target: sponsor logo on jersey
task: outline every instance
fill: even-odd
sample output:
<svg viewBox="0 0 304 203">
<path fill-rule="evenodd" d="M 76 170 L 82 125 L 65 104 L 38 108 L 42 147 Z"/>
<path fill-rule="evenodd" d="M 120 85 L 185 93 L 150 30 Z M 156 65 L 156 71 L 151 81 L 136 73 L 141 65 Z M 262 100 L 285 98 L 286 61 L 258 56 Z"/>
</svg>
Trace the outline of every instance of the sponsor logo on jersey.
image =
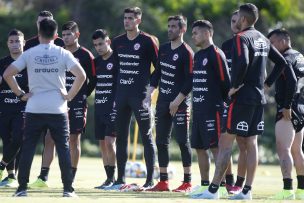
<svg viewBox="0 0 304 203">
<path fill-rule="evenodd" d="M 208 59 L 206 58 L 204 58 L 203 63 L 202 63 L 204 67 L 207 63 L 208 61 Z"/>
<path fill-rule="evenodd" d="M 113 63 L 108 63 L 106 67 L 108 69 L 106 70 L 111 70 L 113 67 Z"/>
<path fill-rule="evenodd" d="M 176 61 L 178 58 L 179 57 L 177 53 L 173 55 L 173 61 Z"/>
<path fill-rule="evenodd" d="M 49 65 L 53 64 L 58 63 L 58 57 L 56 56 L 42 55 L 44 56 L 36 56 L 34 59 L 36 64 Z"/>
<path fill-rule="evenodd" d="M 140 44 L 138 43 L 137 42 L 134 46 L 134 50 L 139 50 L 140 48 Z"/>
</svg>

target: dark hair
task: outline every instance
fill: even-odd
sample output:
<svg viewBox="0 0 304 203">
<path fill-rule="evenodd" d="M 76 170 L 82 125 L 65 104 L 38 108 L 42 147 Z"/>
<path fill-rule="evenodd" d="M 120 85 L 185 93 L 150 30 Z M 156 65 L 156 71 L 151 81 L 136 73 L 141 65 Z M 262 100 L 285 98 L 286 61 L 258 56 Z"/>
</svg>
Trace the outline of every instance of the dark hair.
<svg viewBox="0 0 304 203">
<path fill-rule="evenodd" d="M 213 29 L 213 25 L 207 20 L 198 20 L 196 21 L 192 24 L 192 29 L 195 27 L 206 28 L 211 34 L 212 36 L 214 31 Z"/>
<path fill-rule="evenodd" d="M 235 10 L 232 14 L 232 16 L 233 16 L 239 13 L 239 10 Z"/>
<path fill-rule="evenodd" d="M 188 27 L 187 26 L 187 18 L 181 15 L 177 15 L 173 16 L 169 16 L 168 18 L 168 22 L 172 20 L 178 21 L 178 24 L 180 28 Z"/>
<path fill-rule="evenodd" d="M 44 38 L 49 39 L 53 38 L 57 31 L 58 27 L 58 25 L 56 21 L 55 20 L 46 18 L 47 19 L 44 19 L 40 22 L 39 27 L 39 34 Z"/>
<path fill-rule="evenodd" d="M 95 40 L 99 38 L 103 39 L 103 40 L 108 37 L 109 37 L 107 31 L 102 29 L 98 29 L 95 31 L 94 32 L 92 36 L 92 39 Z"/>
<path fill-rule="evenodd" d="M 267 36 L 267 38 L 269 38 L 274 35 L 276 35 L 280 37 L 281 38 L 283 38 L 289 41 L 290 41 L 290 36 L 289 32 L 285 29 L 283 28 L 279 28 L 281 29 L 276 29 L 270 32 Z"/>
<path fill-rule="evenodd" d="M 130 8 L 125 8 L 124 11 L 124 13 L 133 13 L 135 17 L 141 17 L 142 13 L 141 9 L 138 7 L 128 7 Z"/>
<path fill-rule="evenodd" d="M 251 25 L 255 24 L 259 17 L 259 13 L 258 9 L 254 4 L 250 3 L 245 3 L 247 4 L 244 4 L 239 7 L 239 11 L 241 14 L 241 15 L 245 17 L 250 25 Z"/>
<path fill-rule="evenodd" d="M 45 10 L 44 11 L 40 11 L 38 15 L 38 16 L 43 17 L 48 17 L 53 18 L 53 14 L 49 11 Z"/>
<path fill-rule="evenodd" d="M 8 34 L 8 37 L 13 36 L 20 36 L 24 38 L 24 35 L 20 30 L 15 29 L 11 30 Z"/>
<path fill-rule="evenodd" d="M 79 32 L 79 28 L 77 23 L 73 21 L 68 21 L 68 22 L 62 25 L 62 31 L 69 30 L 73 32 Z"/>
</svg>

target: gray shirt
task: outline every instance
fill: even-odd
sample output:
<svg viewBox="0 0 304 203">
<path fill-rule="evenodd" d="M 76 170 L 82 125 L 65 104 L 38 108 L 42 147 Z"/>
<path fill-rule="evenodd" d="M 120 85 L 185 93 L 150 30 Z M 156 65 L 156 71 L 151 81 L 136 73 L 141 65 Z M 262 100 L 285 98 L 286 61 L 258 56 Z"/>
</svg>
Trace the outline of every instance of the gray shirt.
<svg viewBox="0 0 304 203">
<path fill-rule="evenodd" d="M 68 51 L 60 47 L 53 44 L 40 44 L 24 52 L 13 64 L 16 68 L 20 71 L 27 67 L 28 78 L 29 84 L 29 90 L 33 95 L 29 99 L 26 106 L 26 112 L 32 113 L 36 113 L 59 114 L 67 112 L 67 101 L 63 99 L 61 92 L 67 93 L 65 86 L 66 76 L 66 71 L 70 71 L 72 67 L 76 65 L 80 65 L 76 58 Z"/>
</svg>

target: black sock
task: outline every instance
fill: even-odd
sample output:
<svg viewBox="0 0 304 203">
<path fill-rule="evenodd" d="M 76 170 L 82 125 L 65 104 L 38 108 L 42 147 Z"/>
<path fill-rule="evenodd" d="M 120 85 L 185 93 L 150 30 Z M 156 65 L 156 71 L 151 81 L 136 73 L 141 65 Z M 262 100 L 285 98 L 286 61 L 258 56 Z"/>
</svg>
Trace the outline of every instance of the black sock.
<svg viewBox="0 0 304 203">
<path fill-rule="evenodd" d="M 109 165 L 105 165 L 104 167 L 106 174 L 108 180 L 109 177 L 109 168 L 108 170 Z"/>
<path fill-rule="evenodd" d="M 245 178 L 240 176 L 237 176 L 237 180 L 236 181 L 235 186 L 242 187 L 243 185 L 243 181 L 244 183 Z"/>
<path fill-rule="evenodd" d="M 117 167 L 113 166 L 110 166 L 109 164 L 108 169 L 108 179 L 113 180 L 114 181 L 115 177 L 114 179 L 115 169 Z"/>
<path fill-rule="evenodd" d="M 4 165 L 1 161 L 0 164 L 0 170 L 4 170 L 6 166 L 7 165 Z"/>
<path fill-rule="evenodd" d="M 201 186 L 209 186 L 210 183 L 209 180 L 201 180 Z"/>
<path fill-rule="evenodd" d="M 221 187 L 225 187 L 226 186 L 226 182 L 225 181 L 221 181 L 220 186 Z"/>
<path fill-rule="evenodd" d="M 17 180 L 16 179 L 16 177 L 14 173 L 11 174 L 10 175 L 9 173 L 8 178 L 13 179 Z"/>
<path fill-rule="evenodd" d="M 184 174 L 184 181 L 182 182 L 186 183 L 190 183 L 191 181 L 191 173 L 189 174 Z"/>
<path fill-rule="evenodd" d="M 304 189 L 304 175 L 298 175 L 297 177 L 298 185 L 298 189 Z"/>
<path fill-rule="evenodd" d="M 47 181 L 48 179 L 49 169 L 51 168 L 46 167 L 42 167 L 41 170 L 40 175 L 37 177 L 44 181 Z"/>
<path fill-rule="evenodd" d="M 292 184 L 292 179 L 288 178 L 284 178 L 283 181 L 283 185 L 284 185 L 283 189 L 286 190 L 292 190 L 293 189 Z"/>
<path fill-rule="evenodd" d="M 216 184 L 211 183 L 208 188 L 209 192 L 213 193 L 213 194 L 217 192 L 219 188 L 219 185 L 214 185 Z"/>
<path fill-rule="evenodd" d="M 234 178 L 233 174 L 227 174 L 225 177 L 226 181 L 226 184 L 232 186 L 234 185 Z"/>
<path fill-rule="evenodd" d="M 72 173 L 73 181 L 74 181 L 77 170 L 77 168 L 72 167 Z"/>
<path fill-rule="evenodd" d="M 168 181 L 168 173 L 160 173 L 160 181 Z"/>
<path fill-rule="evenodd" d="M 251 186 L 245 185 L 242 191 L 242 193 L 246 195 L 251 189 Z"/>
</svg>

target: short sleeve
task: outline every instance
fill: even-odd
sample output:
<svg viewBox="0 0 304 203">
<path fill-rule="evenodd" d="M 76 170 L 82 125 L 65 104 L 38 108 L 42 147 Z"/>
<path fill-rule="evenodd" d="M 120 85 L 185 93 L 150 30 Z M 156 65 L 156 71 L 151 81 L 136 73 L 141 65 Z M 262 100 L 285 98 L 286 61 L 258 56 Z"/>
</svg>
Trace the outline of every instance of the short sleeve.
<svg viewBox="0 0 304 203">
<path fill-rule="evenodd" d="M 17 59 L 18 60 L 16 60 L 11 64 L 14 65 L 16 67 L 19 72 L 26 68 L 27 64 L 26 60 L 26 56 L 28 52 L 24 52 L 24 53 L 20 55 Z"/>
<path fill-rule="evenodd" d="M 67 51 L 65 51 L 64 54 L 64 59 L 66 66 L 66 67 L 69 72 L 72 68 L 73 67 L 77 65 L 77 66 L 81 66 L 79 62 L 77 60 L 73 55 L 71 52 Z"/>
</svg>

